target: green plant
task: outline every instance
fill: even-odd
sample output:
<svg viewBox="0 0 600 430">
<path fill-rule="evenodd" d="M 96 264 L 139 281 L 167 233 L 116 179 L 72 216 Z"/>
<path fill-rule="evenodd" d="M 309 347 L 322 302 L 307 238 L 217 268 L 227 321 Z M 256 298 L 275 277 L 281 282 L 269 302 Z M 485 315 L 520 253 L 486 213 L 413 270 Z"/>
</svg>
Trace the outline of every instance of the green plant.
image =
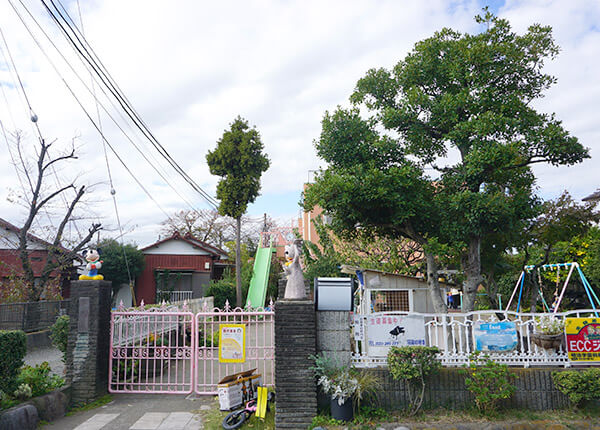
<svg viewBox="0 0 600 430">
<path fill-rule="evenodd" d="M 375 395 L 381 388 L 381 380 L 377 374 L 372 371 L 364 369 L 357 370 L 353 370 L 358 383 L 357 388 L 354 394 L 354 398 L 356 402 L 357 411 L 360 412 L 362 408 L 361 403 L 365 399 Z"/>
<path fill-rule="evenodd" d="M 113 381 L 119 381 L 119 383 L 129 383 L 137 381 L 140 367 L 140 360 L 128 359 L 117 359 L 113 360 L 112 367 L 112 377 Z"/>
<path fill-rule="evenodd" d="M 406 384 L 410 404 L 408 413 L 412 416 L 416 414 L 422 405 L 426 381 L 429 376 L 435 373 L 440 369 L 441 365 L 436 357 L 440 350 L 436 347 L 410 346 L 403 347 L 394 347 L 390 348 L 387 358 L 388 368 L 392 376 L 396 380 L 404 380 Z"/>
<path fill-rule="evenodd" d="M 68 339 L 70 319 L 68 315 L 64 315 L 57 318 L 56 322 L 51 326 L 51 332 L 50 337 L 53 344 L 63 353 L 62 361 L 66 363 L 66 355 Z"/>
<path fill-rule="evenodd" d="M 318 385 L 320 385 L 324 393 L 330 395 L 332 399 L 336 399 L 340 405 L 344 404 L 347 399 L 354 398 L 359 409 L 362 400 L 366 397 L 375 393 L 381 386 L 379 377 L 374 373 L 363 370 L 359 370 L 347 365 L 342 365 L 335 359 L 332 356 L 321 353 L 315 356 L 309 356 L 314 360 L 315 364 L 312 368 L 317 378 Z"/>
<path fill-rule="evenodd" d="M 358 388 L 358 381 L 354 374 L 349 366 L 340 364 L 337 359 L 323 353 L 319 354 L 311 357 L 314 360 L 315 364 L 312 368 L 317 378 L 317 383 L 322 389 L 324 393 L 330 395 L 331 399 L 337 400 L 340 406 L 347 400 L 353 396 Z"/>
<path fill-rule="evenodd" d="M 507 365 L 497 363 L 489 358 L 488 354 L 483 355 L 478 351 L 471 354 L 469 358 L 470 362 L 468 366 L 463 369 L 463 373 L 467 375 L 465 382 L 468 390 L 474 395 L 477 408 L 481 413 L 488 414 L 495 411 L 499 400 L 511 398 L 516 389 L 513 383 L 514 376 L 510 372 Z"/>
<path fill-rule="evenodd" d="M 600 369 L 594 368 L 590 368 L 582 371 L 575 370 L 556 372 L 552 373 L 553 382 L 562 394 L 567 395 L 571 403 L 575 406 L 579 406 L 583 401 L 596 399 L 600 398 Z"/>
<path fill-rule="evenodd" d="M 75 407 L 69 410 L 66 414 L 67 417 L 74 414 L 80 412 L 91 410 L 112 402 L 113 398 L 112 394 L 107 394 L 97 399 L 92 402 Z"/>
<path fill-rule="evenodd" d="M 25 383 L 18 385 L 18 387 L 14 393 L 14 397 L 19 400 L 23 401 L 28 399 L 32 397 L 32 389 L 30 385 Z"/>
<path fill-rule="evenodd" d="M 23 360 L 26 354 L 26 334 L 22 331 L 0 331 L 0 389 L 6 393 L 12 393 L 17 387 L 16 379 L 20 368 L 23 364 Z"/>
<path fill-rule="evenodd" d="M 221 309 L 224 309 L 226 300 L 232 307 L 236 299 L 235 280 L 232 278 L 229 270 L 227 270 L 222 280 L 211 281 L 210 285 L 207 291 L 207 296 L 213 296 L 214 300 L 214 306 Z"/>
<path fill-rule="evenodd" d="M 564 319 L 559 319 L 553 316 L 549 315 L 543 315 L 535 318 L 535 326 L 536 332 L 547 335 L 555 335 L 562 334 L 564 331 L 565 323 Z"/>
<path fill-rule="evenodd" d="M 64 385 L 65 380 L 57 375 L 50 374 L 51 369 L 47 361 L 35 366 L 36 367 L 29 366 L 25 366 L 21 369 L 17 379 L 18 384 L 28 384 L 31 388 L 32 396 L 35 397 L 48 393 Z"/>
</svg>

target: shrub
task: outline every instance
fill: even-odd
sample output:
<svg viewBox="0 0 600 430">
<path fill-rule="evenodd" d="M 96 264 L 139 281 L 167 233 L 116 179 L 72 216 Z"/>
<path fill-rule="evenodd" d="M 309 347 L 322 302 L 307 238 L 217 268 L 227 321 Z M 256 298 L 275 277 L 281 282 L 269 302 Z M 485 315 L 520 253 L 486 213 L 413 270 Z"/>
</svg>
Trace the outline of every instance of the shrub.
<svg viewBox="0 0 600 430">
<path fill-rule="evenodd" d="M 0 389 L 6 393 L 13 393 L 17 387 L 16 379 L 20 368 L 23 364 L 23 360 L 26 354 L 26 334 L 22 331 L 0 331 Z"/>
<path fill-rule="evenodd" d="M 68 315 L 64 315 L 57 318 L 56 322 L 51 326 L 51 332 L 50 337 L 53 344 L 63 353 L 62 361 L 66 363 L 66 355 L 68 338 L 70 319 Z"/>
<path fill-rule="evenodd" d="M 470 362 L 469 366 L 463 369 L 463 373 L 468 375 L 465 381 L 468 390 L 474 395 L 477 408 L 482 413 L 487 414 L 495 410 L 499 400 L 510 398 L 516 389 L 513 383 L 514 376 L 510 372 L 507 365 L 497 363 L 490 359 L 489 355 L 483 355 L 478 351 L 470 355 Z"/>
<path fill-rule="evenodd" d="M 596 399 L 600 398 L 600 369 L 596 368 L 592 368 L 582 371 L 573 370 L 569 371 L 552 372 L 553 382 L 560 392 L 568 396 L 569 400 L 574 406 L 578 406 L 584 401 Z"/>
<path fill-rule="evenodd" d="M 324 393 L 330 395 L 331 399 L 336 399 L 340 405 L 350 398 L 354 399 L 358 410 L 360 410 L 361 402 L 364 399 L 375 394 L 381 385 L 379 377 L 375 374 L 364 370 L 360 370 L 350 366 L 340 364 L 337 359 L 323 353 L 309 357 L 314 360 L 315 366 L 311 367 Z"/>
<path fill-rule="evenodd" d="M 34 397 L 42 395 L 52 391 L 60 386 L 64 385 L 64 381 L 60 376 L 50 374 L 50 367 L 48 362 L 44 362 L 34 367 L 28 366 L 24 366 L 21 370 L 17 379 L 18 385 L 25 384 L 31 386 L 32 396 Z"/>
<path fill-rule="evenodd" d="M 409 407 L 409 415 L 415 415 L 422 405 L 425 388 L 426 380 L 429 376 L 435 373 L 440 369 L 441 365 L 435 356 L 441 351 L 436 347 L 410 346 L 404 347 L 394 347 L 390 348 L 387 358 L 388 368 L 392 376 L 396 380 L 404 380 L 407 386 L 407 390 L 410 404 Z"/>
<path fill-rule="evenodd" d="M 23 401 L 28 399 L 32 397 L 32 391 L 31 387 L 27 384 L 20 384 L 14 393 L 14 397 L 19 400 Z"/>
<path fill-rule="evenodd" d="M 228 300 L 231 307 L 235 307 L 236 299 L 235 281 L 228 278 L 211 282 L 206 295 L 214 297 L 214 306 L 221 309 L 225 309 L 225 302 Z"/>
</svg>

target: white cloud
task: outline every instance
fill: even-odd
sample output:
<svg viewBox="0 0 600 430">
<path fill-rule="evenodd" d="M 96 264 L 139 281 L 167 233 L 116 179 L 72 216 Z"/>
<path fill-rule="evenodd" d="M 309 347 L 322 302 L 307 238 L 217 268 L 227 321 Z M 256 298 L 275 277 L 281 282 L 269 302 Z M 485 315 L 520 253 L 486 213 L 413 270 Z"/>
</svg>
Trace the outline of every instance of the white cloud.
<svg viewBox="0 0 600 430">
<path fill-rule="evenodd" d="M 179 2 L 99 0 L 81 3 L 87 39 L 158 139 L 195 181 L 213 194 L 218 179 L 210 175 L 204 159 L 233 118 L 240 114 L 259 130 L 273 166 L 262 178 L 264 201 L 277 201 L 277 196 L 300 191 L 309 171 L 323 164 L 316 156 L 312 141 L 318 137 L 323 113 L 347 102 L 356 82 L 370 67 L 392 67 L 420 40 L 445 26 L 471 32 L 478 29 L 472 18 L 482 6 L 477 1 L 379 2 L 345 1 Z M 560 81 L 536 107 L 557 114 L 571 132 L 590 148 L 593 156 L 600 156 L 597 101 L 600 94 L 600 78 L 597 72 L 600 55 L 599 4 L 593 1 L 508 1 L 499 11 L 520 32 L 533 22 L 551 25 L 563 52 L 546 67 Z M 82 171 L 79 183 L 100 183 L 94 189 L 96 204 L 84 210 L 113 228 L 116 223 L 108 186 L 103 151 L 100 138 L 6 2 L 0 4 L 0 25 L 6 36 L 45 136 L 67 146 L 73 136 L 80 133 L 81 150 L 78 162 L 60 175 L 68 177 Z M 143 245 L 155 239 L 164 214 L 140 189 L 111 153 L 109 157 L 122 219 L 127 226 L 138 226 L 126 237 Z M 185 202 L 170 189 L 105 115 L 102 121 L 106 135 L 133 172 L 168 213 L 187 207 Z M 541 194 L 550 198 L 566 187 L 578 198 L 599 187 L 592 160 L 575 167 L 556 169 L 545 166 L 536 167 Z M 20 188 L 6 150 L 0 152 L 1 216 L 19 224 L 24 212 L 4 199 L 10 189 Z M 196 208 L 207 206 L 156 154 L 147 141 L 126 129 L 140 149 Z M 19 127 L 34 135 L 16 89 L 5 86 L 13 83 L 0 55 L 0 80 L 9 98 L 10 111 Z M 25 2 L 89 85 L 90 79 L 38 3 L 29 0 Z M 42 44 L 93 117 L 96 111 L 92 98 L 53 51 L 46 40 Z M 0 93 L 0 118 L 9 129 L 14 127 Z M 273 207 L 273 212 L 294 217 L 298 210 L 295 202 L 285 207 Z M 69 12 L 76 17 L 76 3 L 71 2 Z M 29 139 L 29 151 L 35 143 Z"/>
</svg>

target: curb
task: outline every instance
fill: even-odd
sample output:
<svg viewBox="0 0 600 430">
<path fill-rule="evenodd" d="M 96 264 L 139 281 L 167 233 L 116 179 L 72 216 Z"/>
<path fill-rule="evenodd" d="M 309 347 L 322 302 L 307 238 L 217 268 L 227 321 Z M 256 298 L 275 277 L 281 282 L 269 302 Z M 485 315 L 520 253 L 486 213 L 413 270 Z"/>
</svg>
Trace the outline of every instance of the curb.
<svg viewBox="0 0 600 430">
<path fill-rule="evenodd" d="M 32 399 L 26 402 L 13 407 L 5 411 L 0 414 L 0 430 L 35 430 L 40 420 L 50 422 L 66 415 L 70 400 L 71 386 L 65 386 L 60 389 Z"/>
</svg>

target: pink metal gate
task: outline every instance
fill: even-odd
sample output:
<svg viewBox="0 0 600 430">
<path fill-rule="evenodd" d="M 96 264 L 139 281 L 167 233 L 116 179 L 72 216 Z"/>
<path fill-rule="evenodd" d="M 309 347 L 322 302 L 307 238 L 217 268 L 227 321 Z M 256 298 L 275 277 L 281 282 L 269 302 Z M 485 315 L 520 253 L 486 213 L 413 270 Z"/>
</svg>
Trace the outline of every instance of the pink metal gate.
<svg viewBox="0 0 600 430">
<path fill-rule="evenodd" d="M 227 301 L 224 310 L 216 308 L 212 310 L 205 309 L 201 312 L 196 314 L 196 343 L 195 390 L 196 394 L 217 394 L 217 384 L 223 377 L 239 372 L 256 368 L 256 372 L 262 376 L 262 385 L 274 386 L 274 318 L 273 303 L 266 309 L 258 308 L 250 310 L 244 310 L 239 308 L 231 309 Z M 246 355 L 244 363 L 223 363 L 219 361 L 219 348 L 218 343 L 220 326 L 223 324 L 243 324 L 245 329 Z"/>
<path fill-rule="evenodd" d="M 216 394 L 218 382 L 226 375 L 256 368 L 262 377 L 262 384 L 272 386 L 274 382 L 274 316 L 272 302 L 270 308 L 245 310 L 239 308 L 231 309 L 227 302 L 224 310 L 203 308 L 197 315 L 188 311 L 185 302 L 181 310 L 174 307 L 163 306 L 144 311 L 120 308 L 111 314 L 111 325 L 108 390 L 112 393 L 131 393 Z M 222 324 L 243 324 L 245 328 L 246 357 L 244 363 L 220 363 L 219 358 L 219 332 Z"/>
</svg>

